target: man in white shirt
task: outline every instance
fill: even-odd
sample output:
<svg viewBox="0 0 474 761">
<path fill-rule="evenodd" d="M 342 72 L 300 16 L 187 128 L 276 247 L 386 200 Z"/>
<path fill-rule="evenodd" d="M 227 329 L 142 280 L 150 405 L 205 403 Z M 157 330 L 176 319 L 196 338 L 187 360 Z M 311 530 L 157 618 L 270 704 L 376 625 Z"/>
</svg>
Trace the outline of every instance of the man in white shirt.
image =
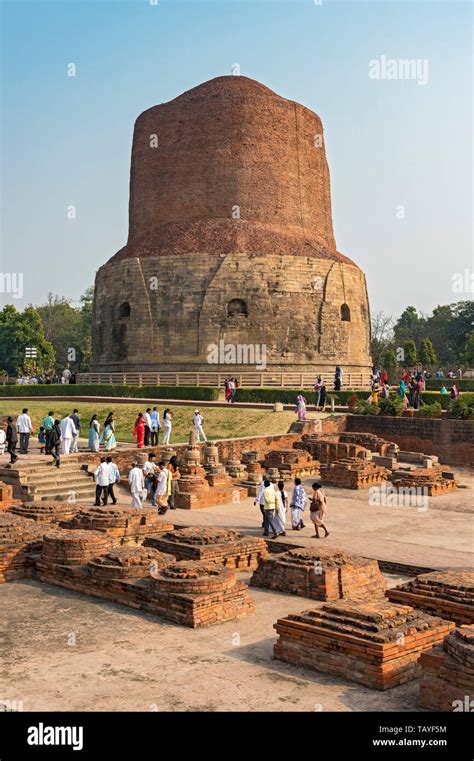
<svg viewBox="0 0 474 761">
<path fill-rule="evenodd" d="M 207 438 L 203 430 L 202 424 L 203 422 L 203 418 L 199 411 L 200 410 L 195 410 L 193 418 L 193 424 L 197 443 L 200 443 L 200 439 L 201 435 L 203 439 L 207 443 Z"/>
<path fill-rule="evenodd" d="M 78 432 L 75 426 L 71 415 L 66 415 L 61 421 L 60 425 L 61 431 L 62 452 L 65 454 L 69 454 L 72 441 L 74 436 L 78 435 Z"/>
<path fill-rule="evenodd" d="M 155 406 L 150 414 L 151 422 L 151 446 L 158 446 L 159 441 L 160 421 L 160 414 L 157 408 Z"/>
<path fill-rule="evenodd" d="M 143 493 L 145 489 L 145 484 L 144 475 L 142 469 L 138 467 L 138 463 L 134 460 L 133 466 L 128 475 L 128 480 L 131 488 L 132 500 L 132 507 L 142 507 L 142 503 Z"/>
<path fill-rule="evenodd" d="M 99 507 L 101 496 L 102 498 L 102 504 L 106 505 L 107 503 L 109 484 L 110 479 L 109 474 L 110 470 L 110 466 L 105 457 L 102 457 L 99 465 L 95 470 L 94 474 L 96 485 L 96 494 L 95 505 Z"/>
<path fill-rule="evenodd" d="M 117 465 L 113 461 L 112 456 L 107 456 L 106 461 L 109 467 L 109 473 L 108 496 L 110 496 L 113 504 L 117 504 L 117 500 L 114 493 L 114 485 L 120 482 L 120 473 Z"/>
<path fill-rule="evenodd" d="M 147 461 L 143 464 L 143 472 L 145 480 L 145 486 L 147 490 L 147 496 L 151 494 L 151 505 L 156 506 L 156 484 L 155 474 L 157 467 L 155 460 L 155 456 L 153 453 L 149 453 Z"/>
<path fill-rule="evenodd" d="M 260 484 L 258 488 L 256 499 L 254 501 L 254 505 L 259 504 L 260 510 L 262 514 L 262 527 L 265 527 L 265 522 L 264 497 L 265 481 L 266 477 L 264 475 Z"/>
<path fill-rule="evenodd" d="M 156 495 L 158 503 L 158 513 L 163 514 L 168 510 L 168 497 L 171 492 L 171 473 L 162 460 L 158 466 L 159 469 L 156 475 L 157 480 Z"/>
<path fill-rule="evenodd" d="M 28 408 L 24 408 L 21 415 L 18 416 L 16 424 L 17 431 L 20 437 L 20 454 L 28 454 L 29 438 L 33 431 L 32 421 L 28 414 Z"/>
</svg>

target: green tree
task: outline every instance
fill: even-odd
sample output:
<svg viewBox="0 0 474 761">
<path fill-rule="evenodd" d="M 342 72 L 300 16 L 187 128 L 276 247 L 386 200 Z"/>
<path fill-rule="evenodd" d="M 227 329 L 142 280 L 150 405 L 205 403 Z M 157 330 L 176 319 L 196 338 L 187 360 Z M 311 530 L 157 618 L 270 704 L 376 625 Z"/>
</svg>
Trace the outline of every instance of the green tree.
<svg viewBox="0 0 474 761">
<path fill-rule="evenodd" d="M 91 333 L 93 288 L 88 288 L 81 298 L 81 307 L 74 307 L 70 300 L 52 294 L 48 294 L 48 302 L 37 309 L 42 321 L 46 337 L 54 346 L 56 354 L 56 370 L 61 371 L 68 365 L 73 371 L 84 370 L 88 369 L 91 353 Z"/>
<path fill-rule="evenodd" d="M 418 355 L 419 361 L 424 367 L 431 367 L 436 363 L 437 359 L 431 340 L 428 338 L 424 338 L 420 343 Z"/>
<path fill-rule="evenodd" d="M 415 342 L 412 340 L 405 340 L 402 347 L 403 348 L 404 356 L 403 363 L 405 367 L 412 368 L 416 365 L 417 361 L 417 354 Z"/>
<path fill-rule="evenodd" d="M 465 344 L 464 355 L 463 359 L 468 367 L 474 367 L 474 331 L 468 334 Z"/>
<path fill-rule="evenodd" d="M 13 305 L 8 304 L 0 312 L 0 367 L 11 375 L 26 372 L 43 372 L 53 370 L 55 357 L 53 345 L 46 339 L 43 326 L 39 314 L 31 305 L 27 307 L 20 313 Z M 26 358 L 25 351 L 27 347 L 36 348 L 36 357 L 31 359 Z"/>
<path fill-rule="evenodd" d="M 397 366 L 397 359 L 394 350 L 389 348 L 383 352 L 382 357 L 382 368 L 386 370 L 388 375 L 389 382 L 393 382 L 395 378 L 395 374 Z"/>
<path fill-rule="evenodd" d="M 412 340 L 416 342 L 420 340 L 422 336 L 425 318 L 419 315 L 415 307 L 409 305 L 404 311 L 396 322 L 394 328 L 394 337 L 396 346 L 402 346 L 407 341 Z"/>
</svg>

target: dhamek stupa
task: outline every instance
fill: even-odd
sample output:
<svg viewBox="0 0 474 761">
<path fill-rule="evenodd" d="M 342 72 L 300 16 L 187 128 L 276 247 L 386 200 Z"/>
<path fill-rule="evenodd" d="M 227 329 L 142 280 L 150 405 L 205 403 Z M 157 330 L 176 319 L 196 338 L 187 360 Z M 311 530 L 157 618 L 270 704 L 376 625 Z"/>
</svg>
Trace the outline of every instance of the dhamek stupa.
<svg viewBox="0 0 474 761">
<path fill-rule="evenodd" d="M 248 365 L 209 364 L 210 345 L 265 345 L 267 370 L 310 372 L 333 371 L 336 363 L 347 371 L 364 372 L 371 369 L 369 311 L 365 275 L 350 259 L 337 251 L 332 224 L 329 171 L 325 153 L 322 120 L 308 108 L 280 96 L 256 81 L 243 76 L 220 76 L 196 87 L 169 102 L 147 109 L 136 120 L 132 145 L 128 243 L 98 270 L 95 284 L 92 367 L 94 371 L 253 371 Z"/>
</svg>

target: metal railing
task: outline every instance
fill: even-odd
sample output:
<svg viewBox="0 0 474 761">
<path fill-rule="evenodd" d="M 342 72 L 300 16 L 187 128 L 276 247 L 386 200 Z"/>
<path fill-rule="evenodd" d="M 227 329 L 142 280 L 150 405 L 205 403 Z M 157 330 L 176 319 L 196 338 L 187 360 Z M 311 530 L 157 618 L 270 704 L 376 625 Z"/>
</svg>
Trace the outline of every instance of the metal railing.
<svg viewBox="0 0 474 761">
<path fill-rule="evenodd" d="M 76 384 L 101 384 L 147 386 L 204 386 L 218 388 L 223 388 L 225 379 L 229 377 L 235 377 L 241 387 L 252 387 L 312 389 L 319 373 L 280 373 L 262 372 L 234 373 L 203 372 L 192 373 L 188 372 L 173 373 L 167 372 L 145 372 L 79 373 L 76 377 Z M 370 388 L 370 372 L 343 373 L 343 388 Z M 325 384 L 332 389 L 334 385 L 334 372 L 326 373 L 320 373 Z"/>
</svg>

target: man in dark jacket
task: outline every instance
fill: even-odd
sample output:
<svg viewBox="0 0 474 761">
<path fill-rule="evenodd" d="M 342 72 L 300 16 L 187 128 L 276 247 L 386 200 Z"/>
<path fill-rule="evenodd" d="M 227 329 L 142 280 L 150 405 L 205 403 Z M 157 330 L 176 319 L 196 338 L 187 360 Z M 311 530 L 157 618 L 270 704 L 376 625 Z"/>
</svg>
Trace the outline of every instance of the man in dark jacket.
<svg viewBox="0 0 474 761">
<path fill-rule="evenodd" d="M 54 460 L 54 463 L 59 469 L 60 465 L 60 453 L 61 435 L 60 422 L 57 418 L 54 423 L 53 427 L 50 433 L 49 442 L 48 441 L 49 452 L 52 456 Z"/>
<path fill-rule="evenodd" d="M 7 422 L 6 436 L 7 446 L 7 451 L 10 456 L 10 463 L 14 464 L 18 458 L 15 452 L 17 444 L 18 438 L 17 430 L 12 417 L 8 417 Z"/>
</svg>

